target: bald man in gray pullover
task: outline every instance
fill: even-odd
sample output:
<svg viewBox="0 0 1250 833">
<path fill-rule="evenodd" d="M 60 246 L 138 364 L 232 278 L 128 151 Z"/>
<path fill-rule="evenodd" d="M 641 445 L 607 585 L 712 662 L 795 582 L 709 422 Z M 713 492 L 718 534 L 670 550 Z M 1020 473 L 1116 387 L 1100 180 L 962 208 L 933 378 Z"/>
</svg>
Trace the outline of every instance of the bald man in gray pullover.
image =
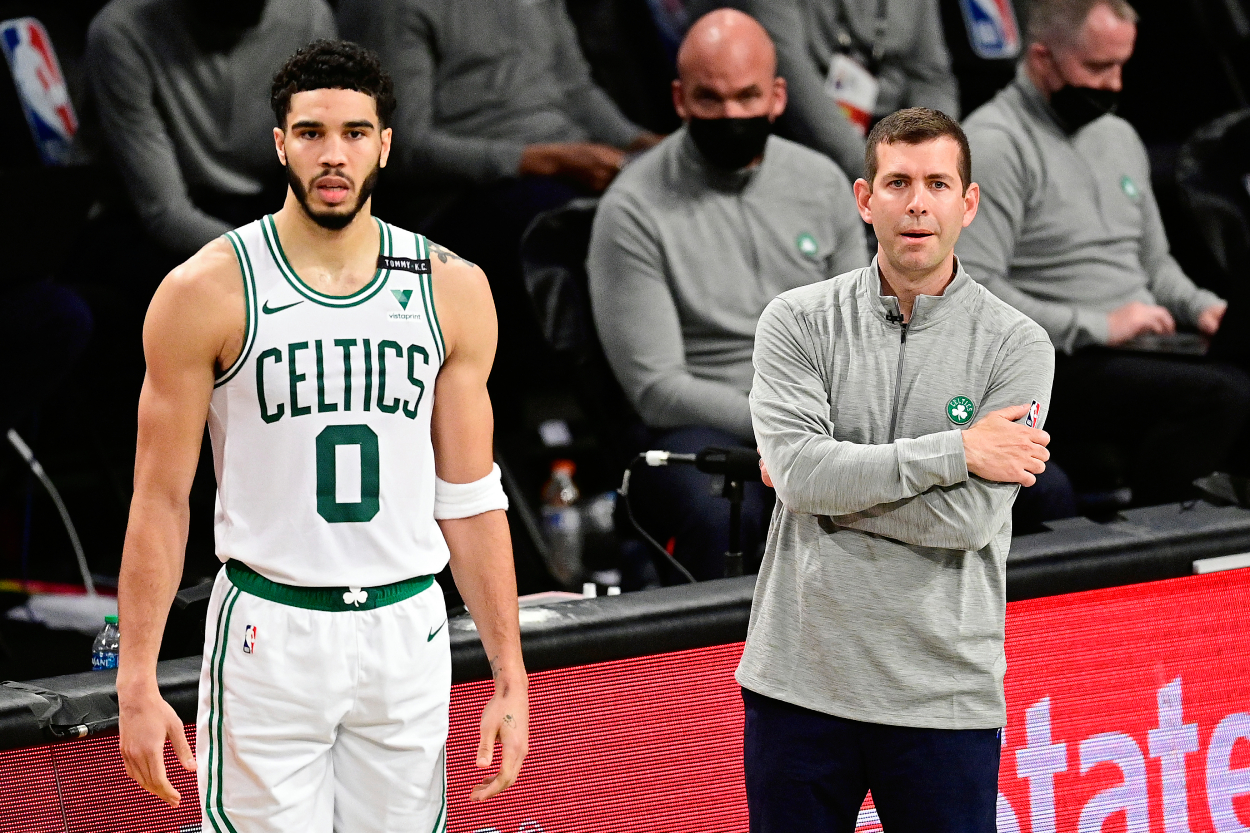
<svg viewBox="0 0 1250 833">
<path fill-rule="evenodd" d="M 789 141 L 768 136 L 769 125 L 785 106 L 785 81 L 776 77 L 773 46 L 761 26 L 743 13 L 722 10 L 707 15 L 694 24 L 679 54 L 680 79 L 675 88 L 675 105 L 689 124 L 626 169 L 604 196 L 595 221 L 588 262 L 591 297 L 597 328 L 616 376 L 653 436 L 654 446 L 682 452 L 716 444 L 755 446 L 748 400 L 756 323 L 766 304 L 780 292 L 829 278 L 867 262 L 863 228 L 847 178 L 829 159 Z M 676 553 L 700 578 L 721 576 L 727 539 L 727 502 L 710 495 L 705 475 L 677 470 L 646 472 L 634 493 L 661 539 L 677 537 Z M 765 523 L 761 492 L 748 494 L 746 541 L 758 540 Z"/>
<path fill-rule="evenodd" d="M 1155 503 L 1184 498 L 1193 479 L 1226 464 L 1250 413 L 1250 378 L 1239 367 L 1117 350 L 1141 335 L 1171 335 L 1179 323 L 1210 335 L 1218 330 L 1226 303 L 1193 283 L 1172 257 L 1153 192 L 1146 149 L 1130 124 L 1108 113 L 1121 86 L 1120 70 L 1133 51 L 1136 14 L 1123 0 L 1038 0 L 1031 14 L 1028 49 L 1015 81 L 967 119 L 965 126 L 973 152 L 974 176 L 985 194 L 978 217 L 959 240 L 958 254 L 973 277 L 1045 328 L 1060 354 L 1056 369 L 1052 428 L 1061 462 L 1080 460 L 1073 446 L 1093 442 L 1118 446 L 1138 502 Z M 1124 418 L 1090 420 L 1089 414 L 1115 412 Z M 1164 402 L 1185 403 L 1181 408 L 1161 408 Z"/>
</svg>

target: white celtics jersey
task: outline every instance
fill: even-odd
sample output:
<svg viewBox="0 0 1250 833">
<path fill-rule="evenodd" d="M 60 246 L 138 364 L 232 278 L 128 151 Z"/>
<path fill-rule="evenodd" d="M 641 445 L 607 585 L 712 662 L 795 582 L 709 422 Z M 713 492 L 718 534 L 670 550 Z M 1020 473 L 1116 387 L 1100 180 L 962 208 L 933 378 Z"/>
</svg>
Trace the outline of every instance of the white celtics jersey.
<svg viewBox="0 0 1250 833">
<path fill-rule="evenodd" d="M 215 523 L 216 550 L 220 560 L 237 559 L 273 581 L 300 586 L 377 586 L 440 571 L 448 561 L 448 549 L 433 516 L 435 473 L 430 428 L 435 382 L 445 351 L 434 303 L 426 240 L 378 220 L 381 241 L 378 271 L 366 286 L 349 296 L 326 296 L 303 283 L 286 258 L 271 215 L 227 234 L 241 266 L 246 300 L 246 333 L 241 356 L 217 381 L 208 418 L 218 486 Z"/>
</svg>

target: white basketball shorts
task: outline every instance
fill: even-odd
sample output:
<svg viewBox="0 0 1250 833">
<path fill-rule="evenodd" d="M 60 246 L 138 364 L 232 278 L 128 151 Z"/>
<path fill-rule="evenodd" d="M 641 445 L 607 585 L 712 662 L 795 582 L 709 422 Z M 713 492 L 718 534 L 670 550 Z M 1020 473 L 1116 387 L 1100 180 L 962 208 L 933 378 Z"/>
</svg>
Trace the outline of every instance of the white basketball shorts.
<svg viewBox="0 0 1250 833">
<path fill-rule="evenodd" d="M 197 735 L 198 781 L 205 833 L 445 833 L 447 822 L 445 759 L 450 681 L 450 655 L 443 595 L 431 576 L 377 588 L 299 588 L 273 583 L 233 560 L 218 574 L 210 600 L 200 684 Z"/>
</svg>

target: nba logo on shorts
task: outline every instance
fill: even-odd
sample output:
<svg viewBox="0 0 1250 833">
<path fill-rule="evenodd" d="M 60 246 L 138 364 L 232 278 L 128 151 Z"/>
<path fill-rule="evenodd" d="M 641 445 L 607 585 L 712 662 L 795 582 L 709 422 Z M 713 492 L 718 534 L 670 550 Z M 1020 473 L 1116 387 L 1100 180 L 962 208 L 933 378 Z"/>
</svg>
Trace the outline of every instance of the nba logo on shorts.
<svg viewBox="0 0 1250 833">
<path fill-rule="evenodd" d="M 1011 0 L 959 0 L 973 53 L 979 58 L 989 60 L 1012 59 L 1019 54 L 1021 46 L 1019 30 Z"/>
<path fill-rule="evenodd" d="M 256 626 L 248 625 L 245 628 L 243 647 L 243 652 L 247 654 L 254 654 L 257 631 Z"/>
<path fill-rule="evenodd" d="M 1028 427 L 1037 427 L 1040 420 L 1040 403 L 1032 399 L 1027 415 L 1025 417 L 1024 424 Z"/>
<path fill-rule="evenodd" d="M 70 163 L 73 141 L 78 129 L 78 124 L 63 76 L 49 37 L 41 23 L 33 17 L 25 17 L 0 22 L 0 40 L 29 125 L 44 164 L 61 165 Z"/>
</svg>

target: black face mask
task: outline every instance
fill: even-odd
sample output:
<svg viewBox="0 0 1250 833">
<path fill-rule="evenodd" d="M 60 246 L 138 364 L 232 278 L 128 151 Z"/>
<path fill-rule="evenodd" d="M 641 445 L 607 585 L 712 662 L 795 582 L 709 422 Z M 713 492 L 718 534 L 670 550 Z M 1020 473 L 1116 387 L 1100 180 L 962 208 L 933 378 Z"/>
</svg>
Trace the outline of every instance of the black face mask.
<svg viewBox="0 0 1250 833">
<path fill-rule="evenodd" d="M 772 125 L 767 115 L 749 118 L 724 118 L 712 119 L 690 118 L 688 130 L 693 141 L 705 158 L 715 167 L 732 171 L 740 169 L 748 165 L 763 153 Z"/>
<path fill-rule="evenodd" d="M 1061 125 L 1070 136 L 1091 122 L 1102 116 L 1116 112 L 1120 95 L 1118 91 L 1066 85 L 1051 95 L 1050 104 Z"/>
</svg>

